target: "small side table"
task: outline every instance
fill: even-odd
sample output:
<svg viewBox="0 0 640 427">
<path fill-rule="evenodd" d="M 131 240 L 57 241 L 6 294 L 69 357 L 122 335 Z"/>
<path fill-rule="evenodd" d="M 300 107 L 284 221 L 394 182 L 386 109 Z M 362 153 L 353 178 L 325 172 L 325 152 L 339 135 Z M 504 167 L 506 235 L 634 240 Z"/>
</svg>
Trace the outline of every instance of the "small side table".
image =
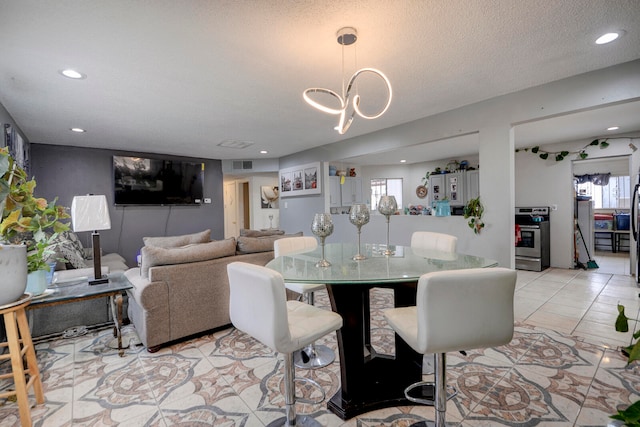
<svg viewBox="0 0 640 427">
<path fill-rule="evenodd" d="M 21 299 L 13 303 L 0 307 L 0 312 L 3 316 L 6 330 L 7 342 L 1 343 L 0 347 L 9 347 L 9 354 L 0 355 L 0 360 L 11 360 L 11 373 L 0 374 L 0 380 L 13 377 L 15 390 L 0 393 L 0 398 L 5 398 L 16 395 L 20 415 L 21 425 L 25 427 L 32 426 L 30 407 L 28 397 L 28 389 L 33 387 L 37 405 L 44 403 L 44 396 L 39 369 L 28 323 L 25 312 L 25 307 L 31 303 L 31 294 L 24 294 Z M 27 369 L 24 369 L 24 358 L 26 358 Z M 26 378 L 27 374 L 29 378 L 27 382 Z"/>
<path fill-rule="evenodd" d="M 91 299 L 108 297 L 114 324 L 113 333 L 118 342 L 118 354 L 123 358 L 125 349 L 122 345 L 122 335 L 121 331 L 123 324 L 123 296 L 127 290 L 133 287 L 124 275 L 122 272 L 109 274 L 109 282 L 90 286 L 86 277 L 74 281 L 72 280 L 67 283 L 60 283 L 52 285 L 49 289 L 53 290 L 52 294 L 35 297 L 32 303 L 28 308 L 30 310 L 50 306 L 72 303 Z"/>
</svg>

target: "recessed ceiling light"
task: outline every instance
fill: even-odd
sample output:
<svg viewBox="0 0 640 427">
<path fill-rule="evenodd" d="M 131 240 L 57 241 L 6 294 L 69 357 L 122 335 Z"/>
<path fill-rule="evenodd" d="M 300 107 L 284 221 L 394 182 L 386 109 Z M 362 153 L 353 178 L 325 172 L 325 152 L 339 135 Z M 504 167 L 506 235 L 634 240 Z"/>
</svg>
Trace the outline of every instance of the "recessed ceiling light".
<svg viewBox="0 0 640 427">
<path fill-rule="evenodd" d="M 71 69 L 65 69 L 60 71 L 60 73 L 64 76 L 68 78 L 75 79 L 85 79 L 86 77 L 87 76 L 75 70 Z"/>
<path fill-rule="evenodd" d="M 595 42 L 595 43 L 600 45 L 609 43 L 615 40 L 620 37 L 621 33 L 622 32 L 610 32 L 605 34 L 604 34 L 598 38 Z"/>
<path fill-rule="evenodd" d="M 618 130 L 619 128 L 619 126 L 613 126 L 606 129 L 609 131 Z"/>
<path fill-rule="evenodd" d="M 406 163 L 406 161 L 407 160 L 404 159 L 400 160 L 400 163 Z"/>
<path fill-rule="evenodd" d="M 71 131 L 78 133 L 84 133 L 87 131 L 81 128 L 70 128 Z"/>
<path fill-rule="evenodd" d="M 266 150 L 262 150 L 261 149 L 260 154 L 266 154 L 269 152 Z"/>
</svg>

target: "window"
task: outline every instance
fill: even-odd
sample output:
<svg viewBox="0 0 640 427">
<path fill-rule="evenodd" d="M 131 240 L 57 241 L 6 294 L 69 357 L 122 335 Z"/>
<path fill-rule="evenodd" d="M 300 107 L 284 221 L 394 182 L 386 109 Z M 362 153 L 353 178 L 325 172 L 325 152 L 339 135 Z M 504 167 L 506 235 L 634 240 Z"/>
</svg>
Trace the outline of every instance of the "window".
<svg viewBox="0 0 640 427">
<path fill-rule="evenodd" d="M 630 176 L 613 176 L 609 178 L 609 184 L 605 186 L 596 185 L 590 182 L 578 184 L 578 195 L 590 196 L 594 202 L 594 209 L 630 209 Z"/>
<path fill-rule="evenodd" d="M 402 178 L 377 178 L 375 179 L 371 179 L 371 211 L 377 211 L 378 203 L 382 195 L 394 195 L 399 209 L 403 207 L 402 199 Z"/>
</svg>

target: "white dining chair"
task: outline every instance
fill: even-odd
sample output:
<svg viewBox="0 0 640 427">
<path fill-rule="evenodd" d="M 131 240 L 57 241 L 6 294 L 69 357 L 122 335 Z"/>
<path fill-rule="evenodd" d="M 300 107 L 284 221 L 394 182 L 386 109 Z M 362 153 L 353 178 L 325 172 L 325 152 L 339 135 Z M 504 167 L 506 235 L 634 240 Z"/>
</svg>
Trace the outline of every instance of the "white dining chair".
<svg viewBox="0 0 640 427">
<path fill-rule="evenodd" d="M 421 231 L 412 232 L 411 241 L 411 248 L 427 250 L 437 250 L 453 254 L 456 250 L 457 244 L 457 237 L 447 234 L 437 232 Z M 425 354 L 423 358 L 423 374 L 430 375 L 434 373 L 435 359 L 435 354 Z"/>
<path fill-rule="evenodd" d="M 417 283 L 416 306 L 393 308 L 384 311 L 384 316 L 397 335 L 417 352 L 423 354 L 436 353 L 434 396 L 433 400 L 415 396 L 412 392 L 432 383 L 420 382 L 409 385 L 405 390 L 405 397 L 412 402 L 434 405 L 436 410 L 435 419 L 435 427 L 445 427 L 447 393 L 446 378 L 446 352 L 493 347 L 509 343 L 512 339 L 514 328 L 513 302 L 516 280 L 516 270 L 496 267 L 432 272 L 422 275 Z M 426 426 L 423 421 L 412 426 Z"/>
<path fill-rule="evenodd" d="M 272 349 L 284 355 L 284 381 L 285 417 L 272 422 L 268 426 L 310 426 L 320 427 L 319 423 L 311 417 L 295 415 L 295 367 L 293 363 L 293 352 L 342 327 L 342 318 L 339 314 L 297 301 L 287 301 L 283 279 L 280 273 L 265 267 L 243 262 L 232 262 L 227 267 L 230 289 L 230 317 L 234 326 Z M 325 393 L 321 386 L 311 379 L 298 378 L 316 385 L 322 393 L 322 400 L 312 403 L 318 403 L 324 399 Z"/>
<path fill-rule="evenodd" d="M 416 248 L 432 250 L 437 250 L 445 252 L 455 252 L 457 245 L 457 237 L 447 234 L 435 232 L 423 231 L 417 231 L 412 233 L 411 242 L 411 247 Z"/>
<path fill-rule="evenodd" d="M 317 368 L 327 366 L 335 360 L 335 352 L 327 346 L 311 343 L 308 346 L 294 353 L 294 363 L 296 367 L 303 368 Z M 318 245 L 316 238 L 311 236 L 297 236 L 279 239 L 274 241 L 274 257 L 285 255 L 308 252 L 314 250 Z M 325 289 L 325 284 L 295 283 L 285 282 L 286 288 L 299 294 L 310 305 L 314 306 L 314 292 Z"/>
</svg>

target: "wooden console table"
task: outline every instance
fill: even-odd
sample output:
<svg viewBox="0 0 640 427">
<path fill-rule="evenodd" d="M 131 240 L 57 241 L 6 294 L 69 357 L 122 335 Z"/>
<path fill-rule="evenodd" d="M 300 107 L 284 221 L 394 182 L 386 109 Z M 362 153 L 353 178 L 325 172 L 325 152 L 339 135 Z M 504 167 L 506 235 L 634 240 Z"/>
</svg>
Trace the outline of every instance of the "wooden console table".
<svg viewBox="0 0 640 427">
<path fill-rule="evenodd" d="M 118 342 L 118 350 L 120 357 L 124 356 L 124 347 L 122 347 L 122 338 L 121 329 L 123 325 L 123 297 L 126 291 L 133 287 L 121 271 L 109 275 L 109 282 L 103 284 L 89 285 L 87 277 L 51 285 L 47 291 L 52 290 L 53 292 L 45 294 L 41 296 L 37 296 L 32 299 L 31 304 L 27 306 L 27 310 L 31 310 L 51 306 L 77 302 L 91 299 L 108 297 L 114 324 L 114 328 L 113 333 Z"/>
</svg>

